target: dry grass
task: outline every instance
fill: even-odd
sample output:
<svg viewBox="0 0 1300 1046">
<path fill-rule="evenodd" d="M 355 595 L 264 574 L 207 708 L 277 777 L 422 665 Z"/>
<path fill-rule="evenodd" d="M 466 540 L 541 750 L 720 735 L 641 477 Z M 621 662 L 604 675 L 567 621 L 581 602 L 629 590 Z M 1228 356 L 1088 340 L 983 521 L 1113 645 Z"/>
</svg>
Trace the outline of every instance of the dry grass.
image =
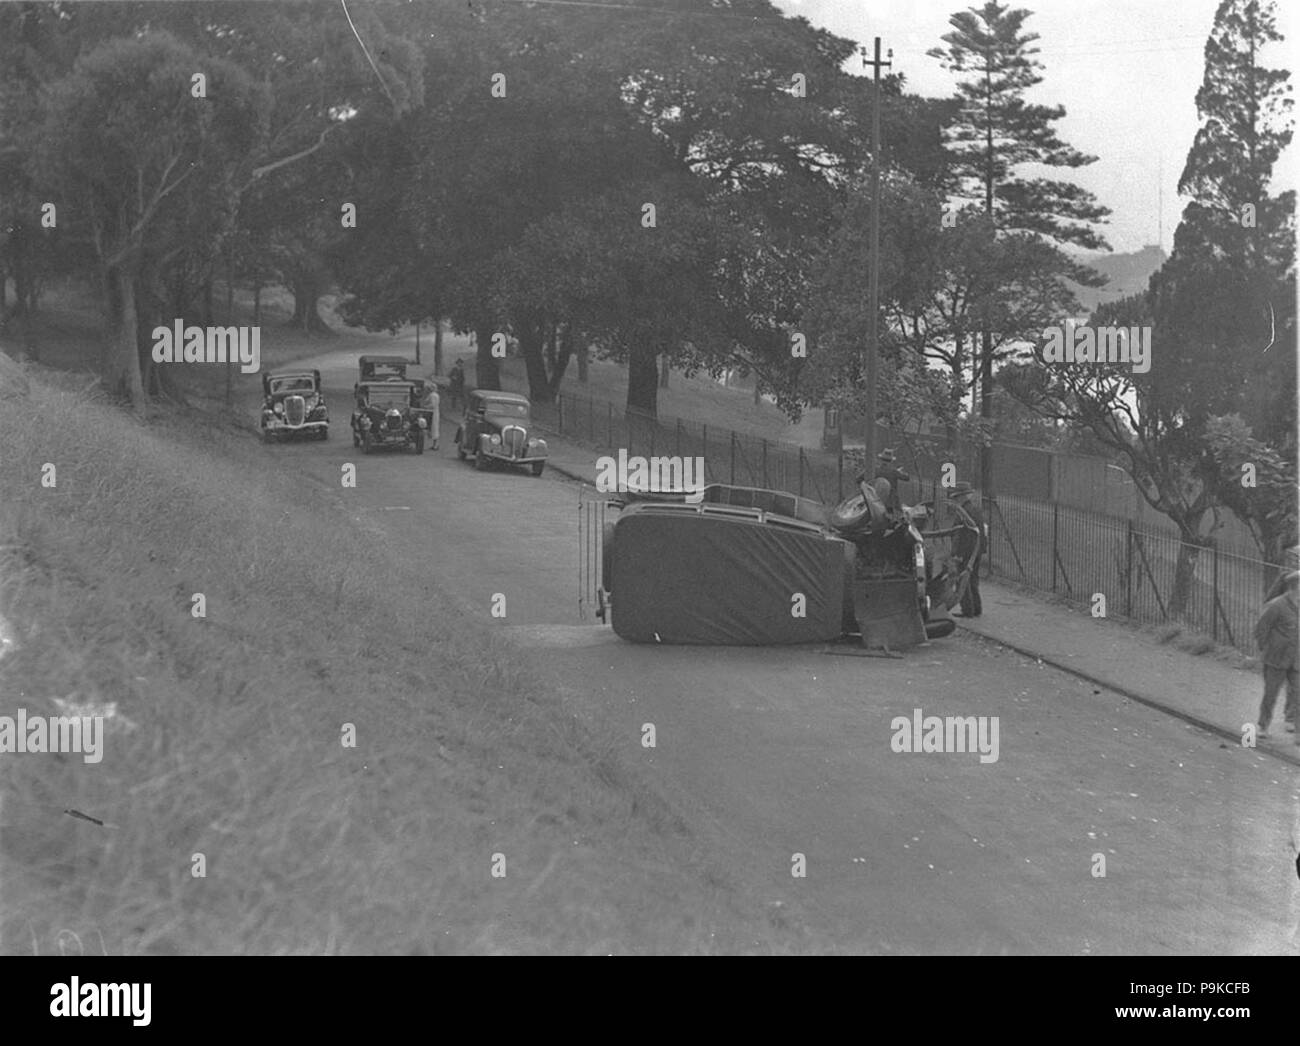
<svg viewBox="0 0 1300 1046">
<path fill-rule="evenodd" d="M 708 847 L 666 803 L 612 756 L 613 742 L 588 732 L 555 695 L 517 667 L 518 655 L 471 628 L 450 596 L 349 523 L 335 491 L 305 485 L 233 424 L 159 415 L 146 426 L 80 392 L 55 387 L 31 370 L 31 399 L 0 400 L 0 612 L 13 626 L 17 648 L 0 662 L 0 713 L 56 714 L 53 697 L 116 705 L 98 765 L 67 754 L 0 756 L 0 950 L 10 953 L 188 953 L 691 952 L 802 949 L 799 930 L 771 924 L 709 865 Z M 57 466 L 57 488 L 39 486 L 44 462 Z M 207 619 L 191 617 L 191 595 L 206 595 Z M 506 879 L 489 875 L 494 852 L 506 855 Z M 412 612 L 417 603 L 448 608 L 438 620 Z M 339 743 L 348 722 L 356 727 L 356 748 Z M 196 853 L 206 858 L 206 877 L 191 875 Z M 65 814 L 71 808 L 103 821 L 102 826 Z M 85 375 L 59 383 L 84 390 Z"/>
</svg>

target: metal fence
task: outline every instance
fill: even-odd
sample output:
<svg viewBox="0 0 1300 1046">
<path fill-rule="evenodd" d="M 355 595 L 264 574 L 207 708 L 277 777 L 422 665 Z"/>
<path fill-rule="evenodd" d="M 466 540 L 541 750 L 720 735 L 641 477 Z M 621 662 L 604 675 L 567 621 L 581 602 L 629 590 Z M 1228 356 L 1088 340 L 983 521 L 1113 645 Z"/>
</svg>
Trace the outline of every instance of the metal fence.
<svg viewBox="0 0 1300 1046">
<path fill-rule="evenodd" d="M 1200 547 L 1184 544 L 1175 531 L 1058 501 L 1041 501 L 1034 495 L 1052 481 L 1050 459 L 1030 448 L 1002 447 L 995 462 L 1001 491 L 996 499 L 983 500 L 991 539 L 984 565 L 986 572 L 1079 602 L 1090 611 L 1103 595 L 1106 616 L 1151 624 L 1176 623 L 1253 654 L 1252 630 L 1265 592 L 1283 569 L 1223 544 Z M 695 422 L 646 416 L 606 401 L 565 395 L 552 404 L 534 404 L 534 418 L 543 428 L 603 450 L 625 449 L 629 455 L 703 457 L 706 481 L 779 489 L 834 505 L 854 489 L 854 479 L 866 467 L 860 451 L 824 452 Z M 938 482 L 942 464 L 955 460 L 960 475 L 978 475 L 974 449 L 965 447 L 957 454 L 913 439 L 904 458 L 915 478 L 900 489 L 904 502 L 934 501 L 942 519 L 944 493 Z M 604 518 L 586 521 L 586 527 L 603 526 Z M 579 583 L 590 594 L 591 578 Z M 599 572 L 595 562 L 586 568 L 593 575 Z M 1178 585 L 1180 558 L 1185 565 Z"/>
</svg>

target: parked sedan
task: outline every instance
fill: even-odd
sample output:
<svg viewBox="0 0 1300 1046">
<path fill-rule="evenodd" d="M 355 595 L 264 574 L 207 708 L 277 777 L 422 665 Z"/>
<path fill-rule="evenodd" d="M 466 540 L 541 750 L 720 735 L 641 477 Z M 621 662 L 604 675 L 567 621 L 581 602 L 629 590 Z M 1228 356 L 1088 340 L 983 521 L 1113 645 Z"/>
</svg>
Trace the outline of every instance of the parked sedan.
<svg viewBox="0 0 1300 1046">
<path fill-rule="evenodd" d="M 511 465 L 528 465 L 534 476 L 542 476 L 548 452 L 546 441 L 532 433 L 529 399 L 519 394 L 487 390 L 473 390 L 468 395 L 464 418 L 455 435 L 458 457 L 463 460 L 473 454 L 477 470 L 485 470 L 493 461 Z"/>
<path fill-rule="evenodd" d="M 264 394 L 264 401 L 261 416 L 261 432 L 264 443 L 279 437 L 306 434 L 312 438 L 327 439 L 329 425 L 328 412 L 318 370 L 264 373 L 262 378 Z"/>
</svg>

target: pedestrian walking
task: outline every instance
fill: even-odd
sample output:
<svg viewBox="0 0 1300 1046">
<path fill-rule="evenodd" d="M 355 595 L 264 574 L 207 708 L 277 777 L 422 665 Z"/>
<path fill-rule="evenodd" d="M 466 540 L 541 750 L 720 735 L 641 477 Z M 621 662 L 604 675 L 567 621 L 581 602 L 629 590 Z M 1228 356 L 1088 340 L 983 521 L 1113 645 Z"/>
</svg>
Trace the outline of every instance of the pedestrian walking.
<svg viewBox="0 0 1300 1046">
<path fill-rule="evenodd" d="M 1300 618 L 1297 613 L 1298 592 L 1300 588 L 1300 572 L 1294 571 L 1283 578 L 1283 592 L 1266 603 L 1254 630 L 1254 637 L 1260 650 L 1263 667 L 1264 690 L 1258 718 L 1258 736 L 1267 737 L 1278 693 L 1285 683 L 1286 691 L 1284 715 L 1288 730 L 1296 731 L 1296 743 L 1300 745 L 1297 718 L 1300 714 L 1300 681 L 1296 664 L 1300 653 Z"/>
<path fill-rule="evenodd" d="M 982 601 L 979 589 L 979 572 L 987 540 L 987 530 L 983 514 L 977 503 L 972 486 L 967 482 L 958 482 L 949 494 L 950 499 L 968 516 L 978 529 L 977 533 L 965 528 L 959 530 L 954 540 L 954 554 L 962 562 L 973 556 L 968 584 L 961 600 L 960 609 L 961 616 L 968 618 L 980 617 L 982 613 Z"/>
</svg>

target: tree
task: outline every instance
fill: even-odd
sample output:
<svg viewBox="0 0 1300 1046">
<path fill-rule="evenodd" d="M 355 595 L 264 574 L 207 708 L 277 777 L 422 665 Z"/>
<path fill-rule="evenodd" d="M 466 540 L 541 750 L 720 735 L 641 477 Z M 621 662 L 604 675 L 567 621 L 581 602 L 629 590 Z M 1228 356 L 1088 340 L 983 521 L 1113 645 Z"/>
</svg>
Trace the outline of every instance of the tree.
<svg viewBox="0 0 1300 1046">
<path fill-rule="evenodd" d="M 107 41 L 78 60 L 69 75 L 54 86 L 43 120 L 39 169 L 67 215 L 84 222 L 89 231 L 106 292 L 108 326 L 114 339 L 109 381 L 141 412 L 145 399 L 137 333 L 136 281 L 147 258 L 164 252 L 160 233 L 175 217 L 182 197 L 218 183 L 235 163 L 252 150 L 264 121 L 265 98 L 239 68 L 222 60 L 203 58 L 169 34 L 153 32 L 135 38 Z M 206 78 L 206 98 L 193 95 L 193 78 L 199 70 Z"/>
<path fill-rule="evenodd" d="M 1035 59 L 1037 34 L 1021 31 L 1031 12 L 988 0 L 983 7 L 955 13 L 949 20 L 953 30 L 942 38 L 948 47 L 928 51 L 954 73 L 973 75 L 958 83 L 958 111 L 947 135 L 952 158 L 950 189 L 960 197 L 979 200 L 999 235 L 1018 231 L 1049 244 L 1068 243 L 1091 249 L 1106 248 L 1105 241 L 1090 227 L 1110 212 L 1096 204 L 1091 194 L 1071 183 L 1051 179 L 1016 177 L 1015 170 L 1026 162 L 1074 169 L 1096 160 L 1062 143 L 1051 126 L 1065 114 L 1064 108 L 1029 104 L 1024 94 L 1042 81 L 1042 64 Z M 995 301 L 989 298 L 980 319 L 981 343 L 979 362 L 980 415 L 990 422 L 993 418 L 996 344 Z M 1047 275 L 1095 287 L 1105 281 L 1096 273 L 1074 262 L 1058 250 L 1041 260 L 1052 263 Z M 981 459 L 981 487 L 989 494 L 993 493 L 992 456 L 986 450 Z"/>
</svg>

